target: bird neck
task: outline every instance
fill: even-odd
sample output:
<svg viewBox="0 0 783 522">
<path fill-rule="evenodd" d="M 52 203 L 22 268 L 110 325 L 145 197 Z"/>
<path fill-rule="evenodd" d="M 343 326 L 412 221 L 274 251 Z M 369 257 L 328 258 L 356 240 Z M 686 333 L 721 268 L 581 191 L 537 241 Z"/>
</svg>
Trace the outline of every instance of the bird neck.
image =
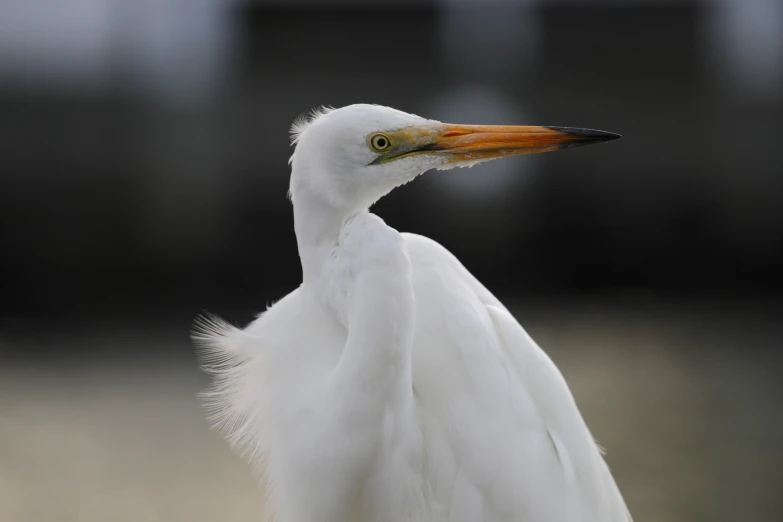
<svg viewBox="0 0 783 522">
<path fill-rule="evenodd" d="M 299 188 L 292 195 L 296 236 L 303 270 L 303 283 L 328 314 L 346 329 L 347 339 L 341 359 L 335 370 L 335 380 L 347 396 L 362 396 L 366 408 L 356 408 L 353 415 L 366 419 L 367 415 L 382 415 L 390 406 L 408 414 L 412 398 L 411 356 L 416 318 L 410 259 L 402 236 L 364 208 L 339 208 L 312 190 Z M 383 424 L 380 417 L 375 424 Z"/>
<path fill-rule="evenodd" d="M 336 380 L 348 395 L 363 394 L 372 414 L 385 412 L 379 403 L 406 409 L 412 398 L 411 352 L 416 319 L 410 260 L 401 234 L 364 209 L 339 209 L 311 191 L 298 191 L 293 194 L 295 228 L 303 272 L 304 283 L 331 317 L 346 328 L 347 338 L 342 358 L 336 369 Z"/>
<path fill-rule="evenodd" d="M 327 261 L 332 255 L 339 243 L 340 230 L 345 219 L 356 211 L 340 208 L 311 190 L 303 189 L 292 194 L 292 199 L 294 210 L 294 226 L 303 274 L 303 281 L 306 283 L 321 277 Z"/>
</svg>

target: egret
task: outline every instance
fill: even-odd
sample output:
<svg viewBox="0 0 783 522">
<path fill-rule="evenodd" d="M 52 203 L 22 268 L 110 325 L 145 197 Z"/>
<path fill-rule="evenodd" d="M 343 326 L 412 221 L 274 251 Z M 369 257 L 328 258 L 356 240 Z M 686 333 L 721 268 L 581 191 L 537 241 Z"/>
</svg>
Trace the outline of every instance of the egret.
<svg viewBox="0 0 783 522">
<path fill-rule="evenodd" d="M 212 386 L 203 394 L 211 422 L 252 466 L 266 486 L 271 519 L 280 522 L 622 522 L 630 521 L 629 511 L 561 373 L 504 306 L 446 248 L 425 237 L 396 231 L 367 209 L 379 198 L 428 170 L 468 166 L 491 159 L 604 142 L 620 136 L 608 132 L 565 127 L 470 125 L 446 124 L 382 106 L 359 104 L 336 109 L 320 109 L 293 124 L 290 188 L 295 230 L 304 282 L 242 330 L 213 317 L 202 318 L 194 333 L 203 369 L 212 376 Z"/>
</svg>

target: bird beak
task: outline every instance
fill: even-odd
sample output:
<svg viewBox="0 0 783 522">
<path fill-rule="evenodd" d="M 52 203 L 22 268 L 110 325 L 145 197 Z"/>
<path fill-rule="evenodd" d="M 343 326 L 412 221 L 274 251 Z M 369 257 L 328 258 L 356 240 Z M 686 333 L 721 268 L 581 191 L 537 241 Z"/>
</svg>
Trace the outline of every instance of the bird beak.
<svg viewBox="0 0 783 522">
<path fill-rule="evenodd" d="M 380 163 L 415 154 L 426 153 L 448 155 L 447 164 L 479 161 L 515 155 L 532 154 L 600 143 L 620 138 L 618 134 L 597 130 L 567 127 L 471 125 L 439 124 L 409 127 L 390 134 L 393 140 L 402 145 L 385 158 L 380 158 Z"/>
<path fill-rule="evenodd" d="M 457 161 L 469 161 L 498 158 L 507 156 L 539 153 L 599 143 L 619 138 L 618 134 L 598 130 L 564 127 L 522 126 L 466 125 L 443 124 L 432 128 L 433 150 L 453 155 Z"/>
</svg>

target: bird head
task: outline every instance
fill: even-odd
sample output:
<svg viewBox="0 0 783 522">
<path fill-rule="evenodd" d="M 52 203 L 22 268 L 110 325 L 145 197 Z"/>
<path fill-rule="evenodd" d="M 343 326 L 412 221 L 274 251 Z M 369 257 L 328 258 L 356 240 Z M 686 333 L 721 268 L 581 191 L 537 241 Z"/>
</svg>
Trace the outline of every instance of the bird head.
<svg viewBox="0 0 783 522">
<path fill-rule="evenodd" d="M 565 127 L 446 124 L 379 105 L 356 104 L 337 109 L 320 109 L 294 123 L 291 130 L 293 143 L 296 147 L 290 161 L 292 165 L 291 193 L 294 198 L 299 190 L 315 191 L 334 205 L 345 209 L 356 210 L 367 207 L 396 187 L 408 182 L 427 170 L 471 166 L 484 161 L 508 156 L 546 152 L 616 139 L 619 135 L 602 131 Z"/>
</svg>

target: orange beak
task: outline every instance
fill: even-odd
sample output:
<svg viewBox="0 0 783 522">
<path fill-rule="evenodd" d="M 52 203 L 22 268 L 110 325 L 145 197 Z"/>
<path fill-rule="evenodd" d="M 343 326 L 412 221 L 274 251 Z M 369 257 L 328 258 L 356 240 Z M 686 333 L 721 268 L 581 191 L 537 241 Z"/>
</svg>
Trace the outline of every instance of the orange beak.
<svg viewBox="0 0 783 522">
<path fill-rule="evenodd" d="M 479 161 L 515 155 L 541 153 L 568 148 L 600 143 L 621 137 L 617 134 L 598 130 L 564 127 L 473 125 L 436 124 L 406 128 L 398 131 L 387 133 L 393 146 L 388 153 L 377 158 L 375 163 L 382 163 L 410 155 L 424 153 L 449 155 L 447 163 Z"/>
</svg>

